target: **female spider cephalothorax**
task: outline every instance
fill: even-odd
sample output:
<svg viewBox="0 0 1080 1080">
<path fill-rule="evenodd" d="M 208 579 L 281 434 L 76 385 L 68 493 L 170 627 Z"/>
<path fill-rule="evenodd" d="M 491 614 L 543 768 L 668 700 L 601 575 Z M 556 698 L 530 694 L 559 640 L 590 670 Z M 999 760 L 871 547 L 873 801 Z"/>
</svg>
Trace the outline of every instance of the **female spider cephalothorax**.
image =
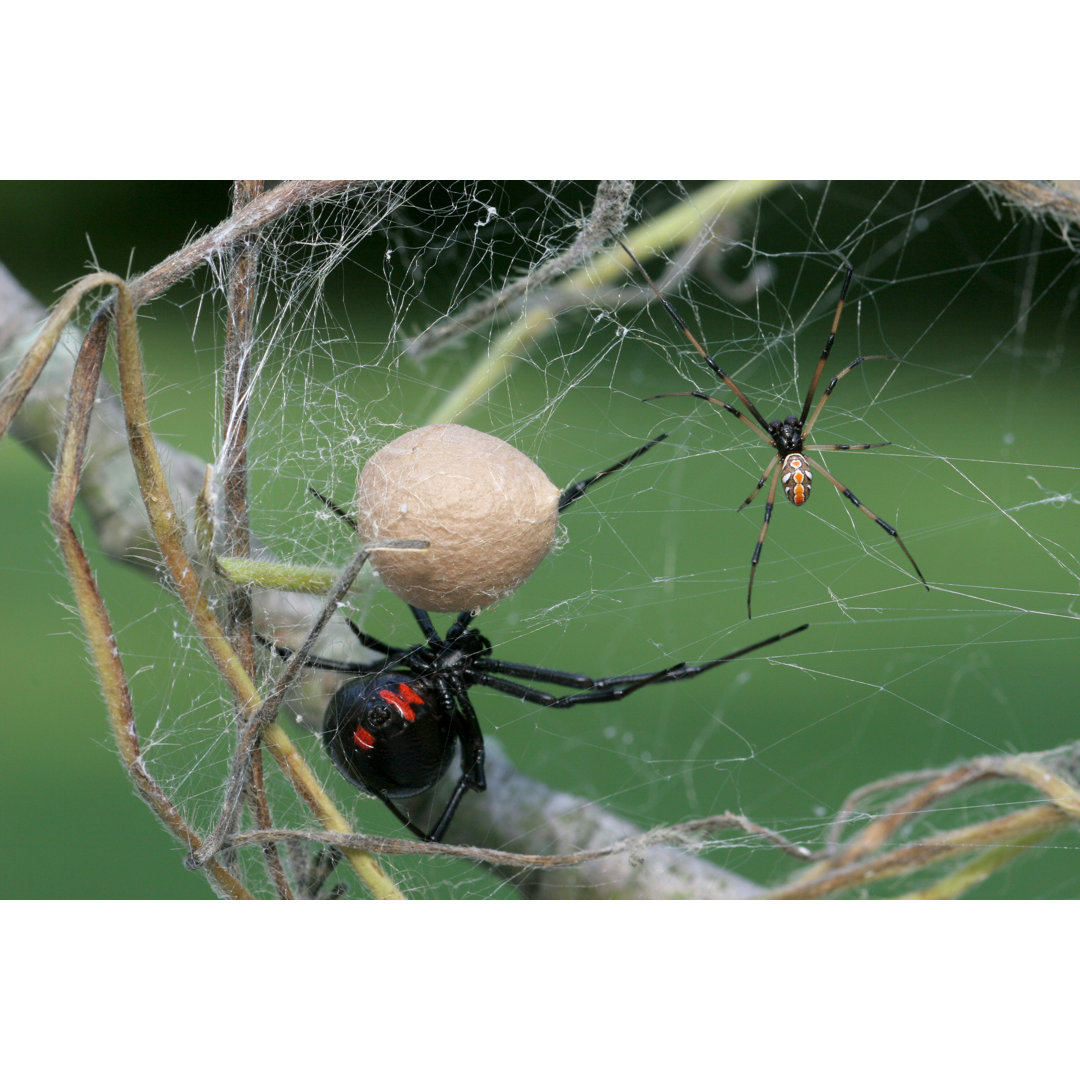
<svg viewBox="0 0 1080 1080">
<path fill-rule="evenodd" d="M 861 503 L 849 489 L 829 473 L 821 464 L 806 457 L 805 451 L 862 450 L 890 445 L 886 442 L 871 444 L 809 444 L 805 442 L 838 381 L 862 363 L 865 357 L 858 357 L 832 378 L 811 414 L 813 401 L 822 372 L 831 352 L 853 271 L 851 265 L 847 264 L 840 296 L 830 331 L 808 388 L 800 415 L 769 423 L 749 399 L 701 346 L 670 302 L 663 296 L 633 252 L 620 240 L 620 244 L 675 322 L 705 362 L 752 415 L 752 420 L 730 404 L 698 390 L 682 393 L 656 395 L 656 397 L 693 396 L 728 411 L 774 448 L 776 455 L 755 488 L 738 509 L 745 509 L 772 475 L 762 528 L 752 557 L 747 599 L 748 618 L 751 614 L 751 599 L 754 577 L 772 515 L 778 479 L 789 501 L 801 507 L 810 496 L 814 468 L 818 471 L 844 496 L 895 539 L 927 589 L 929 585 L 894 527 Z"/>
<path fill-rule="evenodd" d="M 465 792 L 486 789 L 484 739 L 468 691 L 473 686 L 485 686 L 531 704 L 554 708 L 618 700 L 645 686 L 691 678 L 806 629 L 806 624 L 716 659 L 696 665 L 680 663 L 655 672 L 599 678 L 495 659 L 488 639 L 471 627 L 472 613 L 461 613 L 442 639 L 425 610 L 409 607 L 425 638 L 424 644 L 402 647 L 388 645 L 348 623 L 359 643 L 382 657 L 368 664 L 307 657 L 306 666 L 357 676 L 342 683 L 327 707 L 322 735 L 328 754 L 341 773 L 357 787 L 379 797 L 408 828 L 425 840 L 441 841 Z M 448 770 L 458 745 L 461 751 L 461 775 L 433 828 L 421 829 L 393 801 L 418 795 L 432 788 Z M 573 693 L 558 696 L 515 680 L 544 683 L 573 689 Z M 293 650 L 260 639 L 287 660 Z"/>
</svg>

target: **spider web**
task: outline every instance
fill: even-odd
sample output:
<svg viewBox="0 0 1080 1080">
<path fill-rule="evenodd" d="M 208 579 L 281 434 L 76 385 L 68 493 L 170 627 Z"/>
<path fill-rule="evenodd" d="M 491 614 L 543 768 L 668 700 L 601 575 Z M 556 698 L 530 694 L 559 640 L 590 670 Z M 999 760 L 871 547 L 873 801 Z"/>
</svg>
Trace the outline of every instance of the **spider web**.
<svg viewBox="0 0 1080 1080">
<path fill-rule="evenodd" d="M 701 342 L 769 420 L 798 412 L 834 313 L 846 257 L 856 268 L 823 385 L 856 355 L 869 358 L 838 385 L 816 424 L 811 442 L 890 442 L 879 450 L 814 454 L 871 509 L 896 527 L 932 586 L 924 591 L 897 543 L 819 477 L 806 507 L 777 502 L 755 581 L 753 621 L 746 620 L 746 587 L 767 493 L 738 512 L 770 461 L 770 449 L 726 412 L 694 398 L 642 399 L 696 389 L 731 400 L 634 272 L 568 297 L 564 284 L 596 200 L 595 183 L 370 185 L 263 234 L 252 368 L 250 500 L 253 532 L 286 562 L 344 566 L 356 540 L 307 493 L 309 484 L 347 506 L 364 460 L 392 437 L 444 415 L 487 357 L 505 350 L 505 372 L 455 419 L 505 439 L 535 459 L 559 487 L 597 471 L 663 430 L 669 439 L 566 511 L 557 548 L 525 586 L 475 621 L 501 658 L 603 677 L 707 660 L 808 621 L 810 631 L 687 683 L 649 688 L 621 702 L 550 712 L 480 688 L 470 694 L 484 730 L 528 776 L 623 816 L 640 830 L 732 810 L 812 847 L 852 790 L 869 781 L 982 755 L 1052 748 L 1075 738 L 1079 473 L 1062 446 L 1077 396 L 1077 254 L 1054 224 L 1013 212 L 975 186 L 935 184 L 790 184 L 713 221 L 645 265 Z M 213 825 L 233 738 L 219 685 L 179 607 L 165 603 L 122 624 L 117 638 L 138 659 L 147 623 L 165 625 L 170 640 L 132 680 L 149 758 L 198 829 Z M 231 431 L 191 437 L 188 416 L 215 413 L 228 272 L 221 264 L 155 317 L 175 320 L 195 342 L 195 368 L 167 368 L 147 346 L 158 432 L 221 464 L 232 447 Z M 408 894 L 468 897 L 511 896 L 515 885 L 469 863 L 400 857 L 389 862 Z M 1077 895 L 1076 842 L 1057 838 L 987 885 L 979 895 Z M 338 781 L 311 731 L 317 711 L 294 730 L 301 748 L 361 830 L 398 835 L 401 829 L 382 805 Z M 371 633 L 396 645 L 416 641 L 417 629 L 402 602 L 375 586 L 351 599 L 349 613 Z M 760 883 L 783 871 L 782 857 L 758 838 L 723 836 L 705 856 Z M 624 211 L 628 231 L 689 200 L 699 185 L 638 184 Z M 275 812 L 281 825 L 311 826 L 290 788 L 267 770 Z M 1005 787 L 966 803 L 967 819 L 1032 797 Z M 541 332 L 511 339 L 524 313 L 548 310 Z M 187 407 L 169 406 L 170 379 L 182 384 Z M 355 658 L 347 639 L 319 651 Z"/>
</svg>

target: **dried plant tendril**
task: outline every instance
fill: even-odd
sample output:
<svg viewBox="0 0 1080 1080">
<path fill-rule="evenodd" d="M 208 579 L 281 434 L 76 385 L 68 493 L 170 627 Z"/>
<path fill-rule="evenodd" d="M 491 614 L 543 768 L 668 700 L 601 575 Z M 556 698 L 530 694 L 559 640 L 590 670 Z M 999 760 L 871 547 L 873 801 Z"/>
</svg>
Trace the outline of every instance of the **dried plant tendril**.
<svg viewBox="0 0 1080 1080">
<path fill-rule="evenodd" d="M 530 575 L 555 543 L 560 491 L 530 458 L 501 439 L 460 425 L 442 424 L 423 427 L 405 434 L 376 452 L 363 468 L 358 481 L 356 525 L 365 544 L 377 546 L 370 558 L 384 585 L 409 604 L 433 612 L 478 611 L 513 593 Z M 380 542 L 421 537 L 430 543 L 425 551 L 376 550 Z"/>
</svg>

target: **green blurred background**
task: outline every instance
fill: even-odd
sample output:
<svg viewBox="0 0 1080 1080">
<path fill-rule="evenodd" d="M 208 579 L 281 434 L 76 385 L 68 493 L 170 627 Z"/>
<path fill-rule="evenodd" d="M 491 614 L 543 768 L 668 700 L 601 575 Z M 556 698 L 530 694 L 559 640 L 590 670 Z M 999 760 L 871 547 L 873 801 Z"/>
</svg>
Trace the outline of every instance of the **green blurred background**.
<svg viewBox="0 0 1080 1080">
<path fill-rule="evenodd" d="M 778 651 L 784 665 L 757 659 L 686 685 L 656 688 L 618 705 L 546 714 L 493 694 L 475 694 L 482 720 L 524 771 L 650 826 L 732 809 L 809 842 L 853 787 L 880 777 L 986 753 L 1047 749 L 1077 738 L 1078 472 L 1069 455 L 1080 386 L 1077 307 L 1080 261 L 1058 235 L 962 185 L 865 183 L 781 189 L 744 219 L 739 239 L 772 265 L 772 282 L 742 301 L 724 297 L 717 279 L 697 274 L 674 299 L 768 417 L 784 415 L 801 395 L 836 302 L 821 295 L 839 264 L 834 249 L 850 251 L 858 271 L 829 371 L 862 352 L 904 358 L 869 362 L 839 385 L 815 433 L 823 441 L 893 441 L 891 448 L 828 458 L 829 469 L 899 530 L 934 589 L 924 592 L 894 542 L 819 481 L 804 511 L 779 501 L 755 585 L 753 623 L 745 622 L 745 581 L 764 502 L 734 514 L 769 460 L 767 449 L 732 419 L 686 398 L 641 405 L 643 396 L 687 388 L 679 371 L 711 390 L 661 310 L 569 317 L 542 347 L 550 363 L 531 358 L 467 422 L 512 439 L 562 485 L 609 463 L 658 428 L 671 440 L 566 516 L 567 542 L 526 587 L 479 622 L 504 657 L 600 675 L 716 656 L 807 620 L 813 628 Z M 103 707 L 47 521 L 47 471 L 17 443 L 0 442 L 4 526 L 0 531 L 5 737 L 1 895 L 6 897 L 207 897 L 210 890 L 131 791 L 110 744 Z M 479 355 L 462 348 L 415 366 L 387 343 L 400 323 L 413 330 L 511 274 L 523 253 L 508 242 L 551 211 L 532 185 L 492 185 L 513 228 L 485 249 L 474 189 L 448 187 L 423 210 L 432 229 L 472 272 L 399 274 L 386 286 L 384 265 L 420 258 L 406 243 L 383 238 L 362 244 L 327 281 L 328 311 L 350 333 L 336 357 L 306 356 L 297 377 L 334 390 L 280 416 L 269 438 L 299 447 L 290 469 L 271 468 L 285 452 L 269 450 L 255 498 L 256 528 L 284 549 L 342 560 L 349 547 L 306 507 L 307 479 L 346 499 L 368 443 L 424 419 Z M 0 185 L 0 260 L 45 304 L 88 267 L 140 272 L 228 213 L 227 183 L 22 183 Z M 186 638 L 182 609 L 146 578 L 98 557 L 95 562 L 143 723 L 192 800 L 213 804 L 219 773 L 188 774 L 185 756 L 221 755 L 219 690 Z M 140 325 L 157 434 L 209 460 L 216 450 L 213 414 L 221 316 L 200 312 L 207 281 L 200 275 L 146 310 Z M 1080 850 L 1066 833 L 979 888 L 973 896 L 1074 897 L 1080 893 Z M 398 871 L 421 895 L 510 895 L 480 870 L 403 859 Z M 778 855 L 749 846 L 716 856 L 734 869 L 765 880 L 783 868 Z M 401 644 L 415 637 L 395 600 L 377 599 L 368 628 Z M 398 828 L 381 805 L 356 801 L 358 825 L 386 832 Z M 590 185 L 560 189 L 558 207 L 588 206 Z M 669 188 L 643 187 L 644 212 L 671 199 Z M 310 408 L 325 401 L 352 404 L 352 416 Z M 1002 813 L 1022 792 L 1002 789 L 993 802 Z M 725 270 L 746 273 L 746 251 Z"/>
</svg>

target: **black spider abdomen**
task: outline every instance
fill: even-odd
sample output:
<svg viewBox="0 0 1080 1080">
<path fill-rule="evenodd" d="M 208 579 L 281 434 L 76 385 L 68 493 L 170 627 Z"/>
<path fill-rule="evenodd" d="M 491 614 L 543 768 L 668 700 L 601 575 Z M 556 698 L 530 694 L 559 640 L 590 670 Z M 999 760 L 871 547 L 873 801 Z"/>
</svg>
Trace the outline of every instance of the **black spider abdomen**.
<svg viewBox="0 0 1080 1080">
<path fill-rule="evenodd" d="M 387 674 L 347 681 L 337 690 L 327 709 L 322 737 L 332 762 L 354 785 L 373 794 L 394 799 L 408 798 L 430 789 L 447 771 L 456 746 L 450 719 L 435 688 L 425 681 L 399 674 Z"/>
</svg>

